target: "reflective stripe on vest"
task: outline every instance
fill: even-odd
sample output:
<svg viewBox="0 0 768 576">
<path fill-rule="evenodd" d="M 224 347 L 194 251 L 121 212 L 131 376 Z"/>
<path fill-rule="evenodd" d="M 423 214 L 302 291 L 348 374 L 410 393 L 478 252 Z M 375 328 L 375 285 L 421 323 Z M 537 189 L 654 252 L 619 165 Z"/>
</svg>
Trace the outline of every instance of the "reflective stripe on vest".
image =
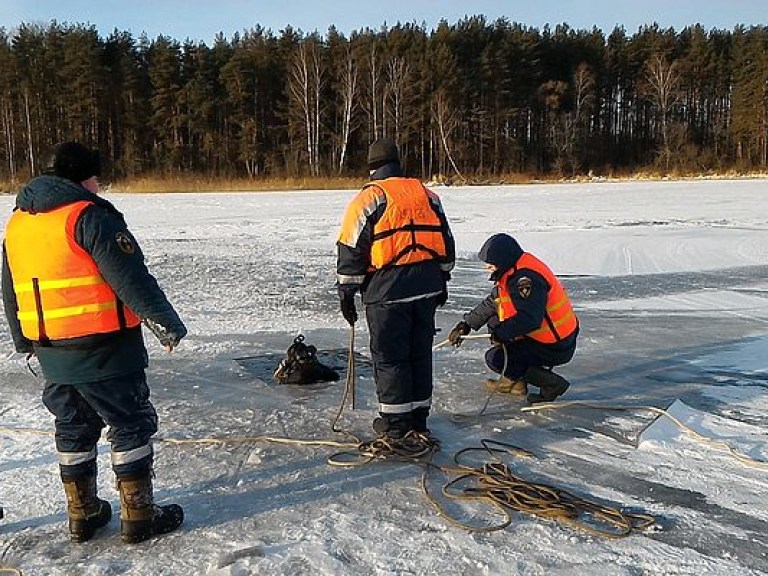
<svg viewBox="0 0 768 576">
<path fill-rule="evenodd" d="M 75 226 L 81 214 L 92 203 L 83 200 L 47 212 L 31 213 L 15 210 L 6 228 L 6 252 L 18 306 L 18 315 L 23 335 L 30 340 L 41 342 L 114 332 L 126 327 L 138 326 L 140 319 L 119 301 L 116 295 L 100 274 L 93 258 L 75 241 Z"/>
<path fill-rule="evenodd" d="M 564 288 L 559 280 L 546 265 L 531 254 L 524 253 L 516 263 L 514 267 L 509 270 L 497 281 L 498 293 L 497 307 L 500 322 L 515 315 L 517 311 L 507 288 L 508 278 L 523 268 L 532 270 L 543 276 L 550 288 L 547 296 L 545 316 L 539 328 L 527 334 L 525 336 L 542 343 L 551 344 L 563 339 L 572 334 L 578 326 L 578 321 Z"/>
<path fill-rule="evenodd" d="M 373 243 L 371 249 L 371 266 L 376 269 L 392 266 L 406 265 L 447 256 L 442 224 L 430 201 L 430 193 L 419 180 L 410 178 L 391 178 L 375 182 L 369 185 L 380 187 L 385 193 L 387 205 L 381 217 L 374 227 Z"/>
</svg>

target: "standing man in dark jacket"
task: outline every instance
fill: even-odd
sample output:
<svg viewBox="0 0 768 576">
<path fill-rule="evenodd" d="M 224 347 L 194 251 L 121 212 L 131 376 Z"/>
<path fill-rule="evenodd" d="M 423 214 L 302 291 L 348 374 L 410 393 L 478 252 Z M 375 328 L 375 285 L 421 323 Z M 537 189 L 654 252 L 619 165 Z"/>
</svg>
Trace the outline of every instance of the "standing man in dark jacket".
<svg viewBox="0 0 768 576">
<path fill-rule="evenodd" d="M 170 353 L 188 331 L 145 265 L 143 254 L 117 208 L 98 196 L 99 154 L 74 141 L 58 144 L 45 174 L 30 181 L 17 196 L 16 207 L 6 227 L 3 249 L 2 290 L 5 310 L 17 352 L 36 354 L 46 380 L 42 401 L 55 417 L 57 451 L 62 481 L 67 500 L 70 538 L 83 543 L 111 519 L 111 504 L 96 497 L 97 445 L 102 429 L 109 424 L 108 438 L 121 501 L 121 532 L 124 542 L 138 542 L 175 529 L 183 522 L 183 510 L 177 505 L 155 506 L 151 483 L 153 456 L 150 439 L 157 430 L 157 414 L 150 400 L 145 374 L 148 360 L 141 329 L 142 321 Z"/>
<path fill-rule="evenodd" d="M 342 313 L 351 326 L 358 319 L 353 295 L 360 290 L 365 305 L 380 415 L 374 422 L 374 430 L 389 442 L 419 451 L 435 446 L 427 427 L 433 387 L 432 347 L 435 331 L 435 312 L 447 299 L 447 285 L 455 258 L 454 241 L 440 199 L 417 179 L 403 177 L 397 146 L 391 139 L 382 138 L 369 146 L 368 161 L 371 179 L 349 204 L 344 215 L 338 242 L 337 276 Z"/>
<path fill-rule="evenodd" d="M 499 381 L 489 381 L 497 390 L 526 396 L 528 384 L 541 388 L 539 392 L 527 394 L 527 401 L 531 403 L 554 400 L 568 389 L 569 383 L 565 378 L 552 372 L 552 367 L 565 364 L 571 360 L 575 351 L 579 324 L 567 295 L 559 280 L 546 265 L 534 256 L 523 251 L 516 240 L 507 234 L 497 234 L 486 240 L 479 253 L 479 258 L 486 263 L 495 285 L 490 295 L 463 318 L 450 333 L 449 340 L 455 346 L 460 345 L 463 336 L 487 324 L 494 344 L 486 353 L 486 363 L 491 370 L 502 375 Z"/>
</svg>

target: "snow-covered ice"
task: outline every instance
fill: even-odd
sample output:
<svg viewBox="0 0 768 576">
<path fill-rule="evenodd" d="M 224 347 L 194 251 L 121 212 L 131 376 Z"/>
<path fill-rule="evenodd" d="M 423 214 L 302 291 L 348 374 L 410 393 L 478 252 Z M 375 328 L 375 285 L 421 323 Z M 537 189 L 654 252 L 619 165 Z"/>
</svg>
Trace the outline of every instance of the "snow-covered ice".
<svg viewBox="0 0 768 576">
<path fill-rule="evenodd" d="M 448 464 L 455 452 L 487 438 L 515 444 L 536 454 L 535 460 L 514 460 L 517 473 L 611 505 L 656 515 L 656 526 L 623 539 L 604 539 L 549 521 L 517 513 L 508 529 L 487 534 L 467 532 L 448 523 L 429 505 L 420 488 L 420 467 L 382 462 L 348 469 L 327 465 L 332 448 L 268 443 L 156 445 L 156 495 L 159 502 L 178 502 L 188 515 L 180 531 L 134 546 L 120 544 L 117 518 L 94 541 L 78 546 L 67 540 L 65 504 L 53 447 L 52 418 L 40 402 L 41 383 L 28 371 L 23 356 L 14 354 L 5 322 L 0 324 L 0 437 L 0 501 L 7 515 L 0 523 L 1 566 L 16 567 L 26 575 L 407 575 L 635 575 L 768 574 L 768 464 L 758 462 L 766 458 L 768 390 L 768 182 L 761 179 L 439 188 L 460 251 L 447 306 L 438 312 L 439 340 L 491 288 L 476 252 L 489 234 L 508 231 L 563 278 L 583 325 L 575 360 L 560 371 L 573 382 L 559 409 L 521 414 L 519 404 L 494 397 L 484 418 L 459 420 L 454 415 L 478 413 L 485 401 L 484 341 L 467 341 L 460 349 L 436 349 L 434 411 L 430 425 L 443 444 L 434 461 Z M 322 351 L 346 350 L 350 331 L 339 313 L 335 288 L 335 237 L 342 212 L 353 191 L 324 192 L 109 195 L 127 219 L 159 281 L 187 323 L 191 334 L 170 356 L 148 335 L 150 387 L 160 416 L 161 438 L 281 437 L 344 441 L 329 428 L 342 400 L 342 383 L 295 388 L 275 384 L 269 373 L 299 331 Z M 368 435 L 376 404 L 370 366 L 360 361 L 356 410 L 343 413 L 342 425 L 361 436 Z M 672 426 L 660 431 L 650 412 L 610 410 L 607 406 L 671 406 L 677 400 L 675 412 L 697 431 L 755 460 L 740 460 L 727 450 Z M 119 509 L 106 443 L 99 446 L 99 493 Z M 367 335 L 364 322 L 358 323 L 356 351 L 367 357 Z M 468 509 L 466 519 L 489 521 L 492 509 Z M 0 197 L 0 207 L 9 215 L 14 198 Z M 564 406 L 569 399 L 599 406 Z"/>
</svg>

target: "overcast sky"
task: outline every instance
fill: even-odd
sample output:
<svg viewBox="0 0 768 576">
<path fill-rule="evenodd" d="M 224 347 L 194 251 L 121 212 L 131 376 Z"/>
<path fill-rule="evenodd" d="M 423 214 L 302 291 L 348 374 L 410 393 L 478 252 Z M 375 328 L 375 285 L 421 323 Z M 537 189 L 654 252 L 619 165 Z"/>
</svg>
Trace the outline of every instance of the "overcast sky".
<svg viewBox="0 0 768 576">
<path fill-rule="evenodd" d="M 364 2 L 357 0 L 335 0 L 328 2 L 311 0 L 0 0 L 0 26 L 10 30 L 24 22 L 48 22 L 53 19 L 61 22 L 93 24 L 103 37 L 114 29 L 131 32 L 137 36 L 145 31 L 151 39 L 162 34 L 178 40 L 191 39 L 210 43 L 219 31 L 229 38 L 233 33 L 259 25 L 277 32 L 289 25 L 305 32 L 318 31 L 324 34 L 332 24 L 345 34 L 367 27 L 376 28 L 401 22 L 425 23 L 430 30 L 443 18 L 452 24 L 466 15 L 483 14 L 491 21 L 501 17 L 537 28 L 564 22 L 575 28 L 591 28 L 595 26 L 609 32 L 617 25 L 623 25 L 629 34 L 642 25 L 656 22 L 663 27 L 673 27 L 677 30 L 691 24 L 700 23 L 706 28 L 732 29 L 736 25 L 765 25 L 768 20 L 768 0 L 647 0 L 639 1 L 605 0 L 551 0 L 547 2 L 524 0 L 399 0 Z"/>
</svg>

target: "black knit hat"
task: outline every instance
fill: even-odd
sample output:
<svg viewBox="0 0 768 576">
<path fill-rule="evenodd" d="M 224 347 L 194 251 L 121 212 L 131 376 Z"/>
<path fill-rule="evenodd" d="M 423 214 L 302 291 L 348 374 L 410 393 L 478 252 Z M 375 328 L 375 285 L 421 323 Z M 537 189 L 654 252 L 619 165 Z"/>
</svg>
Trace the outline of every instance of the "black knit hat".
<svg viewBox="0 0 768 576">
<path fill-rule="evenodd" d="M 495 265 L 498 269 L 491 275 L 490 280 L 495 280 L 499 278 L 508 270 L 514 266 L 517 261 L 522 255 L 523 251 L 518 242 L 511 235 L 500 233 L 492 236 L 487 239 L 481 248 L 478 255 L 480 260 L 489 264 Z"/>
<path fill-rule="evenodd" d="M 369 147 L 368 152 L 368 166 L 370 170 L 375 170 L 389 163 L 399 163 L 399 154 L 397 146 L 393 140 L 389 138 L 380 138 L 372 143 Z"/>
<path fill-rule="evenodd" d="M 98 150 L 92 150 L 75 141 L 71 141 L 56 144 L 45 172 L 79 183 L 92 177 L 101 175 L 101 162 Z"/>
</svg>

